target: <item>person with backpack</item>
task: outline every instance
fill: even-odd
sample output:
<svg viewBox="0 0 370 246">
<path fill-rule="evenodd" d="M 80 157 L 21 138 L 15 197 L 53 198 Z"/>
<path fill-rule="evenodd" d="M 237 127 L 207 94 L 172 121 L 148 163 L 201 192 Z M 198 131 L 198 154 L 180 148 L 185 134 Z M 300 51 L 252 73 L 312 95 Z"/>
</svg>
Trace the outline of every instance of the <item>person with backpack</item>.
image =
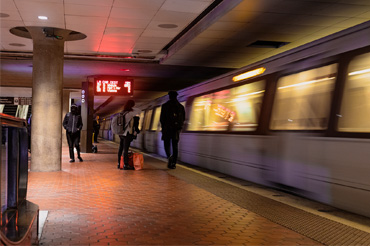
<svg viewBox="0 0 370 246">
<path fill-rule="evenodd" d="M 185 119 L 185 109 L 183 105 L 179 103 L 177 99 L 178 93 L 175 91 L 168 91 L 169 100 L 161 106 L 161 110 L 160 121 L 162 129 L 162 139 L 164 143 L 164 148 L 167 156 L 168 162 L 168 168 L 175 169 L 178 155 L 178 145 L 180 138 L 180 133 L 184 123 Z M 171 153 L 171 145 L 172 147 L 172 156 Z"/>
<path fill-rule="evenodd" d="M 130 145 L 133 140 L 140 131 L 138 126 L 139 124 L 139 119 L 138 115 L 140 114 L 140 109 L 134 108 L 135 104 L 134 100 L 128 100 L 125 105 L 123 111 L 119 115 L 115 116 L 116 118 L 111 123 L 119 126 L 123 128 L 115 131 L 113 128 L 116 128 L 116 126 L 112 126 L 112 131 L 119 134 L 120 141 L 118 153 L 118 164 L 117 168 L 120 169 L 120 162 L 123 151 L 123 159 L 124 163 L 123 170 L 133 170 L 133 167 L 129 165 L 129 158 L 128 154 Z"/>
<path fill-rule="evenodd" d="M 81 116 L 78 113 L 78 109 L 76 104 L 72 104 L 71 107 L 71 112 L 68 112 L 65 116 L 63 122 L 63 126 L 66 131 L 66 135 L 69 147 L 70 161 L 68 162 L 75 162 L 74 153 L 74 147 L 76 148 L 79 161 L 81 162 L 84 160 L 81 158 L 80 151 L 80 144 L 79 146 L 80 138 L 80 133 L 82 129 L 83 125 Z"/>
</svg>

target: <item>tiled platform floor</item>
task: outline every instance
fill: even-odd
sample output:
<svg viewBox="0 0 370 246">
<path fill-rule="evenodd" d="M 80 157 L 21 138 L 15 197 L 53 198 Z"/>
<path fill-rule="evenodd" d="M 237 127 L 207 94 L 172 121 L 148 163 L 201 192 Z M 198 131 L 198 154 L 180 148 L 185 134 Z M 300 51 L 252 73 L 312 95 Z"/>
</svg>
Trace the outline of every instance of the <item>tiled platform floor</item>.
<svg viewBox="0 0 370 246">
<path fill-rule="evenodd" d="M 230 201 L 224 199 L 183 179 L 176 177 L 176 173 L 184 172 L 185 168 L 179 167 L 174 170 L 167 170 L 165 162 L 145 155 L 145 165 L 143 170 L 137 171 L 125 171 L 116 169 L 116 156 L 118 145 L 107 141 L 103 141 L 98 144 L 99 153 L 82 154 L 84 162 L 69 163 L 68 149 L 63 147 L 63 155 L 62 172 L 29 172 L 28 199 L 40 206 L 40 210 L 48 210 L 48 216 L 43 229 L 39 245 L 322 245 L 321 243 L 273 222 Z"/>
</svg>

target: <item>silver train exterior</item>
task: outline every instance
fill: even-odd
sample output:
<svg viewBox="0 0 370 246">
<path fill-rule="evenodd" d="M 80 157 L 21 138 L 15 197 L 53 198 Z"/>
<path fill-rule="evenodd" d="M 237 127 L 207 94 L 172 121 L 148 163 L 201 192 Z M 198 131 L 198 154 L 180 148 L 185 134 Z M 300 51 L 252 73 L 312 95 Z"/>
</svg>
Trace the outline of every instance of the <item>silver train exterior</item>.
<svg viewBox="0 0 370 246">
<path fill-rule="evenodd" d="M 185 105 L 187 117 L 179 145 L 179 161 L 217 171 L 259 184 L 283 190 L 351 212 L 370 217 L 370 47 L 370 21 L 349 29 L 332 35 L 215 78 L 179 91 L 179 101 Z M 142 110 L 140 126 L 142 130 L 137 140 L 132 143 L 133 147 L 165 157 L 159 124 L 160 106 L 169 99 L 165 96 L 139 106 Z M 117 136 L 112 136 L 109 130 L 109 117 L 99 135 L 104 138 L 118 142 Z M 247 78 L 237 81 L 236 76 L 244 73 Z"/>
</svg>

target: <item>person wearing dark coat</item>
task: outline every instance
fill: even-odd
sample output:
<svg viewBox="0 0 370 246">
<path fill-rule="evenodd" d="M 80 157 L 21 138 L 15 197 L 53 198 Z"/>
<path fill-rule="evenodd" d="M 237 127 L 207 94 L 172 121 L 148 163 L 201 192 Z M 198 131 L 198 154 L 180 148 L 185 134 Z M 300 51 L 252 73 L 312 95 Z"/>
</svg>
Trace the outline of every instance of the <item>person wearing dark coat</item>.
<svg viewBox="0 0 370 246">
<path fill-rule="evenodd" d="M 98 137 L 100 129 L 100 127 L 99 116 L 96 116 L 96 117 L 93 121 L 94 138 L 94 143 L 98 143 Z"/>
<path fill-rule="evenodd" d="M 82 129 L 83 125 L 81 116 L 78 113 L 78 109 L 76 104 L 72 104 L 71 107 L 71 112 L 68 112 L 65 116 L 63 122 L 63 126 L 66 131 L 66 135 L 69 147 L 70 161 L 71 162 L 75 162 L 74 153 L 74 148 L 76 148 L 79 161 L 81 162 L 84 160 L 81 158 L 80 151 L 80 144 L 79 146 L 80 138 L 80 133 Z"/>
<path fill-rule="evenodd" d="M 164 148 L 167 156 L 168 162 L 168 168 L 175 169 L 178 156 L 178 145 L 180 138 L 180 133 L 182 129 L 185 118 L 185 109 L 183 105 L 178 102 L 177 97 L 178 93 L 175 91 L 171 91 L 168 93 L 169 97 L 169 101 L 168 101 L 162 105 L 161 110 L 160 121 L 162 129 L 162 139 L 164 143 Z M 172 156 L 171 153 L 171 145 L 172 147 Z"/>
</svg>

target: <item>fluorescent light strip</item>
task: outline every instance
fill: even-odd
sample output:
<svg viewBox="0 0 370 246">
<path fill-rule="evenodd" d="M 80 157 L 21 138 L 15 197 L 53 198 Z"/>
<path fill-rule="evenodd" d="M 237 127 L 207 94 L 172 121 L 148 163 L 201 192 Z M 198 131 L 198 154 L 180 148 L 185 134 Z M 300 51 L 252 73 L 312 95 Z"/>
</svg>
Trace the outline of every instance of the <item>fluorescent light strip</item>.
<svg viewBox="0 0 370 246">
<path fill-rule="evenodd" d="M 370 69 L 367 69 L 363 70 L 352 72 L 348 74 L 349 76 L 362 74 L 367 73 L 369 73 L 370 71 Z"/>
<path fill-rule="evenodd" d="M 266 69 L 267 68 L 262 67 L 260 68 L 243 73 L 239 75 L 233 77 L 232 80 L 235 82 L 250 78 L 264 73 Z"/>
<path fill-rule="evenodd" d="M 324 81 L 328 80 L 335 79 L 335 77 L 327 77 L 329 78 L 324 78 L 322 79 L 309 81 L 296 84 L 280 87 L 277 89 L 283 89 L 287 88 L 300 86 L 310 84 Z"/>
<path fill-rule="evenodd" d="M 47 20 L 49 18 L 46 16 L 38 16 L 38 19 L 43 20 Z"/>
</svg>

